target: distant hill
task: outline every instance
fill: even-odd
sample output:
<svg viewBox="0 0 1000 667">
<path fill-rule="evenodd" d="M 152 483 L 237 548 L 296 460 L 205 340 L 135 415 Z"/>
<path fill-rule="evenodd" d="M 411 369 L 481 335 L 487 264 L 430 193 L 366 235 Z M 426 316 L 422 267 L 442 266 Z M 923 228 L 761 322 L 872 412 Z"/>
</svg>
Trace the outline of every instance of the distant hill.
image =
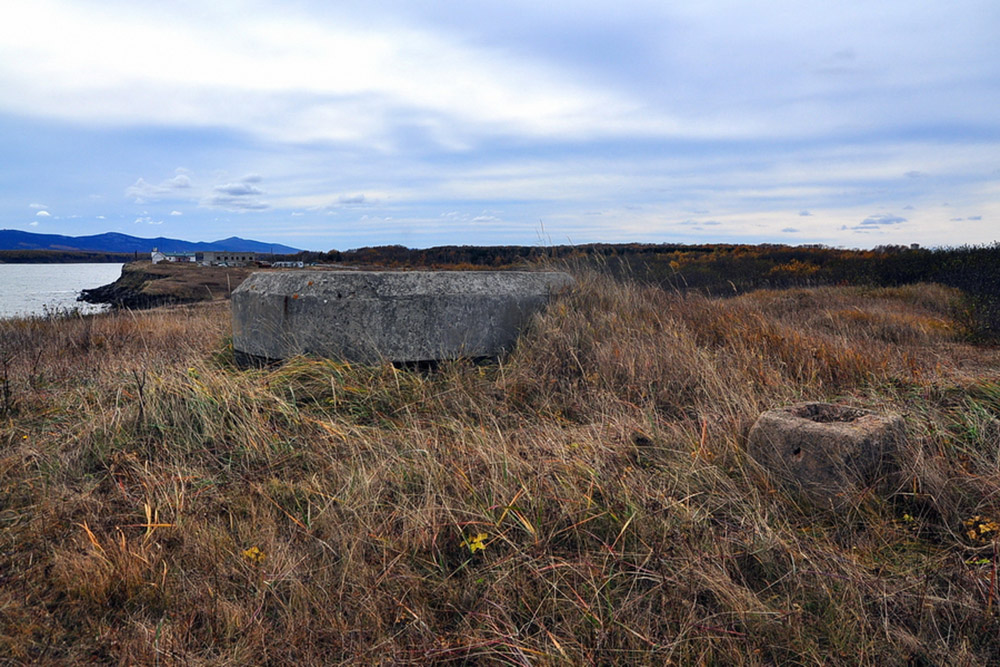
<svg viewBox="0 0 1000 667">
<path fill-rule="evenodd" d="M 149 253 L 154 247 L 164 252 L 227 251 L 286 254 L 298 253 L 298 249 L 280 244 L 267 243 L 235 237 L 231 237 L 211 242 L 192 242 L 161 237 L 149 239 L 112 232 L 88 236 L 75 237 L 50 234 L 38 234 L 16 230 L 0 230 L 0 250 L 65 250 L 113 253 Z"/>
</svg>

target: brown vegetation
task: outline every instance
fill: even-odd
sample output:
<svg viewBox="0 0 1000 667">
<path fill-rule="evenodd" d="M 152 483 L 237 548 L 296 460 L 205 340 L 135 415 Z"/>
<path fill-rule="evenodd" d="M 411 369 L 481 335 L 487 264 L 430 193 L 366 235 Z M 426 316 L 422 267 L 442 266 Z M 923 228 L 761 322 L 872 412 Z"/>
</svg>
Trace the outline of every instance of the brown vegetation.
<svg viewBox="0 0 1000 667">
<path fill-rule="evenodd" d="M 1000 661 L 997 536 L 1000 513 L 1000 355 L 995 348 L 969 346 L 958 339 L 955 291 L 935 286 L 797 289 L 714 299 L 619 283 L 587 273 L 575 291 L 540 315 L 513 354 L 500 365 L 449 363 L 429 372 L 298 358 L 271 369 L 239 371 L 227 346 L 226 304 L 76 318 L 3 322 L 0 326 L 0 369 L 3 379 L 0 436 L 0 654 L 12 662 L 212 663 L 763 664 L 986 664 Z M 746 433 L 761 410 L 800 400 L 833 400 L 904 413 L 908 427 L 898 476 L 848 508 L 832 512 L 781 492 L 743 451 Z"/>
<path fill-rule="evenodd" d="M 188 304 L 227 298 L 240 283 L 256 269 L 252 267 L 209 267 L 187 262 L 163 262 L 155 264 L 147 260 L 125 263 L 120 278 L 112 284 L 82 291 L 81 300 L 93 303 L 107 303 L 116 308 L 147 308 L 171 304 Z"/>
</svg>

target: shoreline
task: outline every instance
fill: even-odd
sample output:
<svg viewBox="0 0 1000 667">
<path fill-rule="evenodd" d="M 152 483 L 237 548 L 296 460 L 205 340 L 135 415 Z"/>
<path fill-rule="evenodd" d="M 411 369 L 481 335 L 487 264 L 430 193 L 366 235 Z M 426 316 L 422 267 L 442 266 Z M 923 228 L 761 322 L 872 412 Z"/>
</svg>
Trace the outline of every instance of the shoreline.
<svg viewBox="0 0 1000 667">
<path fill-rule="evenodd" d="M 0 319 L 41 318 L 66 314 L 80 311 L 90 314 L 99 310 L 100 304 L 88 304 L 77 300 L 82 290 L 95 287 L 116 279 L 120 272 L 120 265 L 99 262 L 69 266 L 46 264 L 0 265 L 0 282 L 3 286 L 3 292 L 0 296 Z"/>
<path fill-rule="evenodd" d="M 166 263 L 153 264 L 147 259 L 124 264 L 119 278 L 112 283 L 82 291 L 77 300 L 85 303 L 110 305 L 111 309 L 146 309 L 166 305 L 185 304 L 228 299 L 232 291 L 253 272 L 260 269 L 256 267 L 206 267 L 194 264 Z"/>
</svg>

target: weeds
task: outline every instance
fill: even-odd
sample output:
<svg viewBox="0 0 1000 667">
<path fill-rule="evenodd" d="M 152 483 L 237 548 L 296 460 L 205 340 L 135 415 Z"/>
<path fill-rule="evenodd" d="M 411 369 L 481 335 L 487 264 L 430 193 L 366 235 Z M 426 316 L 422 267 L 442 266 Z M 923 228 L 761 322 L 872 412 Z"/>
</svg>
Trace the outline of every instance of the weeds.
<svg viewBox="0 0 1000 667">
<path fill-rule="evenodd" d="M 2 341 L 16 341 L 4 364 L 13 394 L 0 429 L 0 651 L 10 662 L 407 663 L 575 664 L 984 663 L 1000 661 L 996 521 L 1000 514 L 1000 397 L 996 350 L 959 341 L 951 290 L 927 285 L 881 290 L 838 288 L 757 292 L 720 300 L 619 283 L 582 273 L 575 291 L 538 316 L 511 356 L 494 366 L 449 361 L 431 372 L 300 358 L 276 367 L 239 372 L 232 363 L 224 305 L 3 324 Z M 834 400 L 905 414 L 909 432 L 891 494 L 870 496 L 836 514 L 797 506 L 743 452 L 745 434 L 762 409 L 797 400 Z"/>
</svg>

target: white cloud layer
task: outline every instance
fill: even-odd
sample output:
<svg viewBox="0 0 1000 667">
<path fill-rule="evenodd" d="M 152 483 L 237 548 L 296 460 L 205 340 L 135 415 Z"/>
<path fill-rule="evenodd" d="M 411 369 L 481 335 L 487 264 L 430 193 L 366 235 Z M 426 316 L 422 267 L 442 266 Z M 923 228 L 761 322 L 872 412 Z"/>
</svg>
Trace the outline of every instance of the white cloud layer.
<svg viewBox="0 0 1000 667">
<path fill-rule="evenodd" d="M 259 174 L 251 174 L 238 181 L 221 184 L 214 187 L 211 194 L 201 200 L 201 204 L 206 207 L 215 208 L 238 212 L 243 211 L 260 211 L 269 209 L 271 205 L 258 198 L 265 193 L 257 184 L 263 180 Z"/>
<path fill-rule="evenodd" d="M 177 175 L 156 185 L 148 183 L 141 176 L 133 185 L 126 189 L 125 195 L 138 203 L 143 203 L 156 200 L 184 198 L 191 189 L 192 185 L 190 177 L 185 173 L 178 173 Z"/>
<path fill-rule="evenodd" d="M 319 3 L 311 0 L 138 3 L 121 0 L 35 0 L 6 6 L 0 26 L 0 132 L 10 142 L 28 130 L 15 171 L 26 176 L 0 187 L 12 202 L 9 216 L 24 215 L 24 201 L 47 202 L 29 208 L 59 224 L 101 213 L 122 224 L 168 220 L 182 234 L 281 233 L 321 247 L 348 242 L 534 242 L 540 219 L 557 240 L 779 240 L 841 244 L 993 241 L 1000 208 L 1000 41 L 1000 6 L 992 0 L 957 0 L 953 3 L 776 1 L 764 5 L 724 0 L 680 4 L 646 0 L 583 4 L 567 0 L 453 4 L 371 0 L 366 3 Z M 274 228 L 274 215 L 288 221 L 295 212 L 296 227 Z"/>
<path fill-rule="evenodd" d="M 462 143 L 467 126 L 484 126 L 493 132 L 590 136 L 597 132 L 615 132 L 642 127 L 658 132 L 667 120 L 613 90 L 576 81 L 557 68 L 503 49 L 486 49 L 426 28 L 369 22 L 338 15 L 333 6 L 320 17 L 299 14 L 280 5 L 223 2 L 191 12 L 117 6 L 114 11 L 93 11 L 86 3 L 40 0 L 11 7 L 0 30 L 0 80 L 9 92 L 1 101 L 10 110 L 96 122 L 159 123 L 190 125 L 230 125 L 275 139 L 301 141 L 316 139 L 386 141 L 400 119 L 446 142 Z M 39 40 L 31 26 L 46 25 L 46 39 Z"/>
</svg>

